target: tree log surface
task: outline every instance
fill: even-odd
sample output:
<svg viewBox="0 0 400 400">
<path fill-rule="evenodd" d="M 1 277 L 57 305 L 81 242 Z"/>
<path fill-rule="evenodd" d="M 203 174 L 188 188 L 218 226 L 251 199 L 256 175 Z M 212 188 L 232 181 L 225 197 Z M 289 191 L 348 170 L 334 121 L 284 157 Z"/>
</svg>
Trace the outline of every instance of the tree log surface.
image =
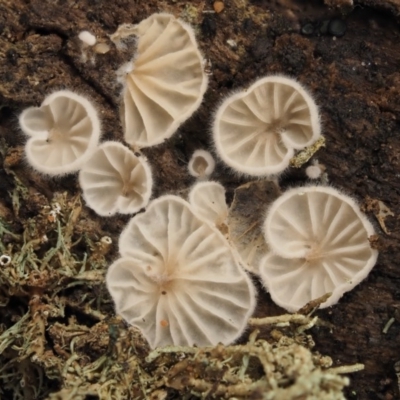
<svg viewBox="0 0 400 400">
<path fill-rule="evenodd" d="M 103 139 L 122 140 L 123 136 L 118 110 L 121 88 L 116 81 L 115 71 L 132 57 L 132 53 L 118 51 L 108 38 L 121 23 L 136 23 L 155 12 L 164 11 L 180 16 L 195 27 L 200 47 L 211 66 L 210 84 L 201 107 L 166 144 L 144 151 L 153 167 L 157 184 L 154 195 L 183 191 L 193 182 L 185 169 L 194 149 L 210 147 L 210 127 L 213 113 L 223 97 L 267 74 L 282 73 L 295 77 L 310 89 L 320 107 L 326 146 L 314 156 L 326 167 L 330 184 L 355 197 L 364 206 L 378 233 L 379 260 L 368 278 L 329 309 L 318 311 L 317 315 L 334 326 L 332 330 L 315 327 L 312 332 L 320 352 L 332 356 L 335 365 L 365 363 L 365 370 L 351 375 L 351 386 L 346 394 L 349 399 L 396 399 L 399 395 L 394 365 L 400 358 L 400 267 L 399 263 L 400 213 L 400 1 L 360 0 L 352 6 L 342 5 L 347 1 L 297 1 L 291 0 L 265 1 L 226 0 L 222 13 L 203 12 L 213 9 L 210 1 L 115 0 L 111 2 L 95 0 L 80 1 L 62 0 L 0 0 L 0 134 L 11 148 L 21 152 L 24 140 L 17 123 L 17 116 L 26 107 L 40 104 L 48 93 L 65 87 L 90 96 L 98 104 L 103 125 Z M 58 180 L 49 180 L 32 172 L 21 157 L 12 166 L 17 175 L 40 193 L 49 196 L 55 191 L 79 192 L 76 176 Z M 82 62 L 80 45 L 77 36 L 81 30 L 88 30 L 112 47 L 108 53 L 95 55 L 94 61 Z M 345 35 L 337 38 L 322 34 L 302 35 L 301 29 L 308 21 L 316 25 L 332 18 L 342 18 L 348 27 Z M 226 185 L 228 197 L 232 198 L 234 189 L 246 180 L 233 174 L 220 163 L 214 178 Z M 277 315 L 284 311 L 273 304 L 269 296 L 260 292 L 256 316 Z M 388 234 L 382 230 L 373 212 L 373 199 L 382 201 L 395 214 L 385 219 Z M 291 169 L 280 178 L 282 188 L 306 182 L 304 168 L 297 170 Z M 103 231 L 115 236 L 127 219 L 117 217 L 106 221 L 98 219 Z M 10 206 L 9 181 L 1 171 L 4 207 Z M 396 319 L 386 334 L 381 331 L 391 317 Z M 226 42 L 230 39 L 237 44 L 233 47 Z"/>
</svg>

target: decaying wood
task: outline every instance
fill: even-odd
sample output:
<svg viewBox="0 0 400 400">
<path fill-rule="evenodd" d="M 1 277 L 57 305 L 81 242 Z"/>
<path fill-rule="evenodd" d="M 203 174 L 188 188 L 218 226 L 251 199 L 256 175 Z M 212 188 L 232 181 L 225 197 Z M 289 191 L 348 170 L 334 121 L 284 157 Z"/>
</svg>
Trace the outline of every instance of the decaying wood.
<svg viewBox="0 0 400 400">
<path fill-rule="evenodd" d="M 316 312 L 320 322 L 312 330 L 317 350 L 332 357 L 334 365 L 363 363 L 366 370 L 351 375 L 351 384 L 347 392 L 348 399 L 395 399 L 399 395 L 395 364 L 400 358 L 400 269 L 399 262 L 400 240 L 400 58 L 399 1 L 392 0 L 342 1 L 302 1 L 226 0 L 222 11 L 215 14 L 212 1 L 121 0 L 109 1 L 0 0 L 0 115 L 1 159 L 4 167 L 0 171 L 0 215 L 10 226 L 1 228 L 3 234 L 2 249 L 17 248 L 23 234 L 53 232 L 49 240 L 57 242 L 57 225 L 48 226 L 46 210 L 50 210 L 53 192 L 67 192 L 65 211 L 79 192 L 76 176 L 50 180 L 33 172 L 24 162 L 22 148 L 24 139 L 17 126 L 17 115 L 24 107 L 40 104 L 46 94 L 63 87 L 90 95 L 98 105 L 103 124 L 103 139 L 123 140 L 118 111 L 120 88 L 115 78 L 115 71 L 133 55 L 134 43 L 124 51 L 117 50 L 109 37 L 122 22 L 135 23 L 157 11 L 171 12 L 194 25 L 210 72 L 210 84 L 202 106 L 166 144 L 144 151 L 154 169 L 156 185 L 155 195 L 185 191 L 192 182 L 185 168 L 194 149 L 211 147 L 209 131 L 212 116 L 222 97 L 268 73 L 284 73 L 297 78 L 314 93 L 321 110 L 325 143 L 313 156 L 324 165 L 330 183 L 358 199 L 376 226 L 378 236 L 373 244 L 381 250 L 378 263 L 368 278 L 347 295 L 333 308 Z M 101 219 L 83 207 L 72 241 L 78 240 L 79 231 L 85 239 L 75 246 L 82 256 L 86 251 L 94 257 L 88 261 L 102 272 L 88 280 L 83 269 L 77 278 L 73 269 L 64 275 L 46 269 L 20 286 L 6 287 L 0 277 L 0 334 L 30 312 L 38 322 L 31 334 L 40 336 L 49 317 L 58 323 L 48 333 L 55 345 L 35 341 L 35 351 L 41 363 L 53 363 L 56 371 L 58 357 L 69 358 L 70 350 L 62 345 L 85 347 L 80 338 L 95 341 L 84 329 L 71 339 L 66 329 L 62 340 L 60 334 L 63 326 L 72 323 L 70 318 L 89 318 L 104 342 L 106 328 L 101 321 L 112 317 L 113 309 L 108 299 L 98 312 L 93 294 L 86 293 L 95 287 L 99 294 L 106 296 L 100 282 L 105 267 L 115 254 L 115 249 L 106 258 L 96 253 L 95 246 L 102 236 L 109 235 L 115 242 L 128 218 Z M 87 29 L 110 48 L 106 53 L 93 51 L 84 56 L 77 35 Z M 226 185 L 229 200 L 233 200 L 235 188 L 248 181 L 242 177 L 237 177 L 220 164 L 213 178 Z M 279 315 L 283 313 L 259 287 L 257 317 Z M 305 166 L 290 169 L 280 179 L 281 189 L 306 182 Z M 319 30 L 323 23 L 333 18 L 344 19 L 347 29 L 343 36 L 335 37 Z M 33 395 L 30 383 L 39 374 L 22 359 L 19 371 L 26 377 L 25 397 Z M 71 243 L 59 246 L 57 263 L 66 262 Z M 53 316 L 46 315 L 48 304 L 57 297 L 62 303 Z M 373 205 L 382 204 L 390 210 L 381 221 Z M 41 243 L 32 243 L 23 248 L 28 258 Z M 80 367 L 75 360 L 70 360 L 70 368 L 62 372 L 66 376 Z M 311 22 L 314 32 L 306 35 L 301 28 Z M 35 232 L 28 230 L 31 217 L 38 223 Z M 90 306 L 82 307 L 82 298 L 90 298 Z M 97 366 L 90 363 L 88 353 L 88 366 L 95 375 Z M 0 379 L 7 371 L 0 363 Z M 82 268 L 83 258 L 75 261 Z M 47 296 L 38 301 L 36 296 Z"/>
</svg>

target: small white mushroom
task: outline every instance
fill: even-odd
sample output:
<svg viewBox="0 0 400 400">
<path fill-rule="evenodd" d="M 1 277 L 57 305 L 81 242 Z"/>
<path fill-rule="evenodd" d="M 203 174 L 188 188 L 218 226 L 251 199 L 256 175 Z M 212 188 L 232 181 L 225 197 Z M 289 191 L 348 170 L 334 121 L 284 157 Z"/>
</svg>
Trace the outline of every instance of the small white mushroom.
<svg viewBox="0 0 400 400">
<path fill-rule="evenodd" d="M 324 165 L 319 163 L 318 160 L 313 160 L 311 164 L 307 167 L 305 171 L 306 175 L 308 178 L 313 180 L 322 178 L 323 175 L 326 169 Z"/>
<path fill-rule="evenodd" d="M 97 244 L 97 250 L 99 254 L 103 255 L 107 254 L 110 250 L 112 246 L 112 239 L 108 236 L 103 236 Z"/>
<path fill-rule="evenodd" d="M 105 236 L 100 239 L 100 243 L 104 245 L 105 246 L 111 246 L 112 243 L 112 239 L 110 237 L 106 236 Z"/>
<path fill-rule="evenodd" d="M 95 36 L 91 33 L 88 31 L 81 31 L 78 36 L 78 37 L 82 42 L 84 46 L 93 46 L 96 44 L 97 40 Z"/>
<path fill-rule="evenodd" d="M 375 233 L 373 227 L 354 200 L 331 187 L 319 186 L 293 188 L 281 196 L 272 204 L 264 224 L 265 237 L 271 252 L 261 261 L 260 274 L 265 285 L 275 302 L 293 313 L 310 301 L 328 293 L 333 293 L 321 307 L 327 307 L 336 303 L 345 292 L 351 290 L 367 276 L 377 260 L 378 251 L 372 248 L 368 239 Z"/>
<path fill-rule="evenodd" d="M 138 157 L 130 150 L 118 142 L 105 142 L 94 152 L 92 156 L 84 165 L 79 175 L 79 181 L 83 192 L 83 196 L 87 204 L 91 208 L 98 214 L 104 216 L 109 216 L 116 213 L 131 214 L 136 212 L 147 205 L 151 196 L 152 188 L 152 175 L 151 170 L 147 162 L 143 156 Z"/>
<path fill-rule="evenodd" d="M 195 214 L 190 205 L 179 197 L 167 195 L 154 200 L 143 213 L 133 217 L 120 236 L 119 250 L 122 257 L 116 261 L 109 267 L 106 279 L 108 289 L 116 305 L 116 311 L 129 323 L 140 329 L 152 348 L 168 345 L 197 346 L 215 345 L 219 343 L 227 344 L 238 338 L 244 330 L 255 305 L 255 290 L 248 276 L 237 263 L 229 245 L 220 232 L 203 221 Z"/>
<path fill-rule="evenodd" d="M 213 134 L 216 150 L 223 161 L 237 172 L 257 176 L 266 176 L 280 173 L 287 168 L 295 150 L 299 150 L 315 142 L 320 135 L 320 125 L 318 109 L 310 94 L 295 80 L 281 76 L 269 76 L 257 81 L 248 89 L 235 94 L 227 98 L 218 109 L 214 121 Z"/>
<path fill-rule="evenodd" d="M 317 165 L 311 165 L 307 167 L 305 171 L 307 177 L 310 179 L 314 180 L 320 178 L 322 174 L 322 169 Z"/>
<path fill-rule="evenodd" d="M 189 201 L 196 213 L 204 219 L 215 225 L 219 230 L 226 231 L 226 222 L 228 214 L 228 209 L 225 198 L 225 189 L 219 182 L 199 182 L 193 186 L 189 194 Z"/>
<path fill-rule="evenodd" d="M 98 144 L 100 133 L 100 123 L 97 112 L 92 102 L 82 96 L 67 90 L 62 90 L 47 96 L 40 107 L 31 107 L 23 111 L 19 118 L 19 124 L 24 133 L 30 136 L 25 147 L 25 154 L 30 165 L 38 171 L 50 175 L 61 175 L 77 171 L 90 156 Z"/>
<path fill-rule="evenodd" d="M 193 154 L 188 164 L 188 168 L 189 174 L 197 178 L 201 179 L 205 179 L 211 175 L 214 170 L 215 166 L 215 161 L 210 152 L 203 150 L 196 150 Z"/>
<path fill-rule="evenodd" d="M 156 145 L 168 138 L 176 131 L 180 124 L 190 117 L 200 104 L 207 86 L 208 79 L 203 69 L 204 62 L 197 45 L 193 28 L 169 14 L 162 13 L 153 15 L 134 26 L 121 25 L 123 38 L 129 34 L 137 36 L 137 52 L 133 60 L 119 70 L 119 74 L 124 73 L 122 80 L 124 85 L 123 96 L 123 106 L 121 111 L 126 141 L 132 146 L 141 148 Z M 112 37 L 119 37 L 118 32 Z"/>
<path fill-rule="evenodd" d="M 0 256 L 0 266 L 8 266 L 11 262 L 11 257 L 8 255 L 3 254 L 3 255 Z"/>
</svg>

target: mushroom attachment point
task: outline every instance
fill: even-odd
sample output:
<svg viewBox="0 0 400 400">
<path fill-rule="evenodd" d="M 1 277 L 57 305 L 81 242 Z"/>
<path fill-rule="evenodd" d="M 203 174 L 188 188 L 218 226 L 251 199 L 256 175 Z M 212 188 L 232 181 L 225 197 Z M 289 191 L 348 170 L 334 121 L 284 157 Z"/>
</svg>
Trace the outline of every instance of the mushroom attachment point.
<svg viewBox="0 0 400 400">
<path fill-rule="evenodd" d="M 109 268 L 106 278 L 107 287 L 115 303 L 117 312 L 129 323 L 140 329 L 152 348 L 169 345 L 194 346 L 202 346 L 231 343 L 241 335 L 255 306 L 255 290 L 249 278 L 239 265 L 235 258 L 229 245 L 220 232 L 198 217 L 187 202 L 175 196 L 167 195 L 154 200 L 143 213 L 133 217 L 122 233 L 119 242 L 119 250 L 122 257 L 114 262 Z"/>
<path fill-rule="evenodd" d="M 369 237 L 375 233 L 372 225 L 354 200 L 331 187 L 321 186 L 310 186 L 290 189 L 276 200 L 269 209 L 264 225 L 264 232 L 270 251 L 261 261 L 260 275 L 273 300 L 279 305 L 291 312 L 295 312 L 310 301 L 320 297 L 327 293 L 332 293 L 328 300 L 322 304 L 322 308 L 330 306 L 338 302 L 342 295 L 353 288 L 367 276 L 377 261 L 378 251 L 370 247 Z"/>
</svg>

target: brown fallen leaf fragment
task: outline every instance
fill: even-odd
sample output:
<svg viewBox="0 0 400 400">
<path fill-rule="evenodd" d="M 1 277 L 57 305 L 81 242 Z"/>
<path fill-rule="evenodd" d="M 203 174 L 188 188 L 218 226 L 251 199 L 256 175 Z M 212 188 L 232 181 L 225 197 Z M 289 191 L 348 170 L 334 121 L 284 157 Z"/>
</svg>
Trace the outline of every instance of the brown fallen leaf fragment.
<svg viewBox="0 0 400 400">
<path fill-rule="evenodd" d="M 387 235 L 392 235 L 387 228 L 385 223 L 386 219 L 391 216 L 393 217 L 396 215 L 380 200 L 372 198 L 368 196 L 366 198 L 365 204 L 361 207 L 362 211 L 367 212 L 372 212 L 377 220 L 381 228 Z"/>
<path fill-rule="evenodd" d="M 254 273 L 257 273 L 259 264 L 261 259 L 266 253 L 268 249 L 262 230 L 265 214 L 268 207 L 280 194 L 280 189 L 274 182 L 265 180 L 266 181 L 255 181 L 247 183 L 235 189 L 234 198 L 228 213 L 229 240 L 238 252 L 244 264 L 245 268 Z"/>
</svg>

